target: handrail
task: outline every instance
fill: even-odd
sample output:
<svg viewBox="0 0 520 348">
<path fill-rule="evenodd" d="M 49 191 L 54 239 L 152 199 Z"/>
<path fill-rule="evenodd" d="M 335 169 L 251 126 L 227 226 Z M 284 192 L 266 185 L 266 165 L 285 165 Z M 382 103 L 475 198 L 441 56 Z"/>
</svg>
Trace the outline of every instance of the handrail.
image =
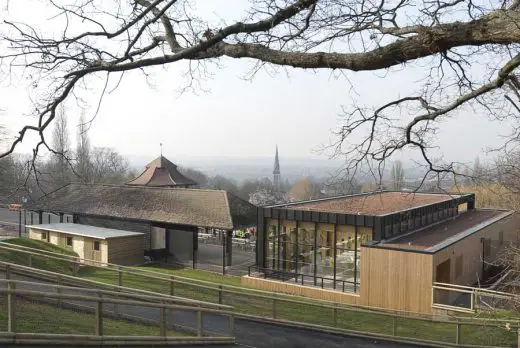
<svg viewBox="0 0 520 348">
<path fill-rule="evenodd" d="M 97 302 L 101 300 L 106 303 L 116 304 L 137 305 L 145 307 L 162 308 L 176 310 L 190 310 L 198 312 L 227 315 L 236 314 L 233 312 L 200 307 L 195 307 L 178 305 L 174 305 L 162 303 L 147 302 L 143 301 L 127 300 L 109 298 L 105 297 L 101 298 L 93 296 L 77 295 L 57 293 L 52 293 L 40 291 L 12 289 L 10 288 L 0 288 L 0 294 L 9 294 L 33 296 L 50 298 Z M 6 280 L 6 284 L 16 284 L 16 281 L 12 280 Z M 39 285 L 40 283 L 35 282 L 34 285 Z"/>
<path fill-rule="evenodd" d="M 145 290 L 130 288 L 122 286 L 115 285 L 82 278 L 39 269 L 34 268 L 16 264 L 0 261 L 0 265 L 5 265 L 11 267 L 12 270 L 16 272 L 20 269 L 26 272 L 24 274 L 49 275 L 54 276 L 63 280 L 68 279 L 68 280 L 80 283 L 97 285 L 107 287 L 112 287 L 117 289 L 135 292 L 139 292 L 145 294 L 151 294 L 159 297 L 168 298 L 172 298 L 181 302 L 191 303 L 211 307 L 224 308 L 233 307 L 231 306 L 217 304 L 210 302 L 196 300 L 180 297 L 157 293 Z M 122 294 L 126 294 L 126 292 L 119 292 Z"/>
<path fill-rule="evenodd" d="M 0 279 L 0 284 L 5 283 L 11 283 L 31 285 L 37 285 L 40 287 L 49 287 L 54 289 L 73 290 L 89 293 L 94 293 L 97 295 L 110 295 L 122 297 L 130 297 L 145 300 L 154 300 L 162 302 L 167 301 L 176 302 L 178 298 L 171 296 L 160 296 L 144 295 L 132 293 L 126 293 L 118 291 L 103 290 L 88 288 L 80 288 L 72 286 L 60 285 L 20 280 L 8 279 Z M 215 304 L 204 302 L 203 304 L 221 309 L 232 310 L 233 306 Z M 182 297 L 180 302 L 184 302 L 198 308 L 208 308 L 206 307 L 201 307 L 200 301 L 190 300 L 185 301 Z M 9 266 L 14 267 L 11 263 Z M 171 299 L 168 297 L 174 297 Z"/>
<path fill-rule="evenodd" d="M 300 301 L 287 300 L 282 297 L 271 297 L 270 300 L 285 301 L 292 303 L 304 304 L 316 307 L 337 310 L 346 310 L 354 312 L 376 314 L 391 317 L 403 318 L 410 319 L 410 316 L 397 314 L 398 311 L 393 312 L 385 311 L 368 310 L 361 308 L 353 307 L 353 308 L 337 306 L 338 305 L 332 306 Z M 413 320 L 416 320 L 428 322 L 434 322 L 454 324 L 458 323 L 468 325 L 473 325 L 477 326 L 482 324 L 477 322 L 490 322 L 490 320 L 485 318 L 476 318 L 450 317 L 454 320 L 447 320 L 417 317 L 412 317 Z M 84 279 L 75 277 L 62 275 L 57 273 L 27 267 L 14 264 L 10 264 L 24 269 L 28 269 L 43 273 L 46 273 L 62 277 L 72 278 L 81 282 Z M 494 323 L 505 323 L 509 320 L 493 320 Z M 233 312 L 235 316 L 241 317 L 242 314 L 235 312 Z M 125 288 L 135 291 L 146 291 L 130 288 Z M 84 280 L 86 282 L 95 282 L 88 280 Z M 172 296 L 164 295 L 166 298 Z M 0 260 L 0 264 L 5 263 Z M 245 315 L 245 317 L 250 317 L 250 315 Z M 123 288 L 123 287 L 114 286 L 114 287 Z M 119 293 L 123 295 L 128 293 Z M 257 317 L 260 318 L 266 319 L 263 317 Z"/>
<path fill-rule="evenodd" d="M 158 279 L 167 281 L 171 281 L 175 283 L 196 286 L 207 289 L 216 290 L 220 290 L 219 286 L 224 290 L 243 295 L 243 289 L 245 288 L 226 284 L 220 284 L 216 286 L 211 282 L 174 275 L 168 275 L 167 273 L 140 269 L 133 267 L 117 265 L 83 258 L 82 257 L 43 251 L 45 253 L 51 254 L 50 258 L 61 260 L 72 261 L 82 260 L 113 267 L 103 267 L 96 265 L 89 265 L 87 266 L 103 269 L 108 269 L 116 271 L 120 270 L 128 272 L 130 274 L 140 275 L 141 274 L 152 279 Z M 0 242 L 0 249 L 4 249 L 35 254 L 41 256 L 48 256 L 41 253 L 42 250 L 4 242 Z M 252 288 L 248 288 L 249 295 L 254 296 L 279 296 L 279 294 L 275 292 L 270 292 Z M 314 302 L 334 305 L 338 304 L 334 302 L 318 299 L 313 299 Z M 284 297 L 297 299 L 301 297 L 289 294 L 283 294 Z M 379 308 L 376 310 L 385 310 Z M 29 249 L 27 250 L 19 250 L 21 249 Z M 351 307 L 345 304 L 343 305 L 345 306 Z M 153 275 L 145 274 L 149 273 Z"/>
<path fill-rule="evenodd" d="M 187 279 L 192 280 L 189 278 L 173 276 L 171 278 L 165 277 L 158 277 L 147 275 L 142 276 L 165 281 L 199 287 L 254 298 L 258 298 L 300 304 L 322 308 L 341 310 L 345 310 L 362 313 L 370 313 L 394 317 L 409 318 L 412 314 L 414 320 L 419 320 L 439 322 L 456 323 L 453 321 L 444 321 L 437 319 L 423 318 L 424 313 L 409 312 L 400 310 L 390 310 L 383 308 L 360 306 L 354 306 L 346 304 L 329 301 L 312 299 L 313 302 L 302 300 L 302 297 L 253 289 L 248 288 L 246 293 L 244 288 L 230 285 L 218 285 L 205 281 L 199 282 L 212 284 L 212 287 L 177 280 L 177 278 Z M 37 270 L 40 272 L 54 275 L 80 282 L 92 282 L 102 285 L 108 284 L 84 279 L 79 277 L 67 276 L 49 271 L 41 270 L 15 264 L 11 264 L 20 267 L 28 268 L 31 271 Z M 484 321 L 489 322 L 489 319 L 481 318 L 450 317 L 466 324 L 472 324 L 468 321 Z M 114 285 L 110 285 L 118 288 L 146 293 L 152 293 L 145 290 L 121 287 Z M 136 268 L 125 266 L 121 266 L 121 270 L 128 269 L 130 274 L 135 274 L 140 275 L 139 272 L 132 272 Z M 38 254 L 40 253 L 10 248 L 14 250 L 31 254 Z M 4 245 L 13 245 L 5 242 L 0 242 L 0 249 L 3 248 L 9 249 Z M 151 273 L 165 275 L 167 273 L 149 271 L 143 273 Z M 508 320 L 494 320 L 494 322 L 506 323 Z M 108 268 L 97 266 L 90 266 L 102 269 Z M 236 316 L 240 316 L 240 313 L 234 312 Z M 37 250 L 33 248 L 23 247 L 28 249 Z M 269 295 L 261 295 L 257 293 L 267 294 Z M 52 258 L 60 259 L 57 256 Z M 233 290 L 238 288 L 240 291 Z M 39 255 L 43 257 L 48 255 Z M 206 304 L 212 304 L 207 301 Z M 5 262 L 0 261 L 0 264 Z M 116 271 L 117 269 L 110 269 Z"/>
<path fill-rule="evenodd" d="M 467 289 L 468 290 L 481 292 L 485 292 L 493 294 L 495 294 L 512 295 L 507 293 L 483 288 L 467 286 L 455 284 L 448 283 L 434 282 L 433 285 L 434 287 L 439 286 L 441 286 L 453 288 Z"/>
<path fill-rule="evenodd" d="M 50 302 L 47 300 L 58 300 L 58 306 L 62 308 L 62 300 L 89 302 L 91 305 L 68 303 L 67 305 L 87 308 L 94 311 L 95 319 L 95 326 L 91 329 L 95 329 L 96 336 L 103 336 L 103 304 L 107 303 L 117 305 L 121 305 L 160 309 L 159 315 L 160 333 L 160 337 L 167 337 L 167 327 L 166 310 L 175 311 L 191 311 L 196 313 L 196 328 L 197 336 L 200 337 L 204 336 L 203 315 L 205 314 L 225 316 L 229 321 L 229 332 L 224 336 L 234 341 L 234 321 L 235 316 L 232 311 L 190 306 L 151 302 L 107 297 L 98 292 L 96 296 L 89 296 L 81 294 L 69 294 L 60 292 L 52 293 L 44 291 L 40 291 L 19 289 L 16 285 L 27 284 L 40 287 L 41 283 L 35 282 L 22 281 L 6 279 L 1 281 L 7 284 L 7 288 L 0 288 L 0 294 L 7 295 L 7 329 L 12 335 L 18 332 L 16 328 L 16 302 L 21 300 L 16 296 L 21 296 L 26 299 L 39 298 L 43 298 L 42 302 Z M 122 318 L 128 318 L 129 316 L 123 314 Z M 147 336 L 140 336 L 146 341 Z M 151 337 L 159 337 L 152 334 Z M 82 292 L 86 289 L 80 289 Z"/>
</svg>

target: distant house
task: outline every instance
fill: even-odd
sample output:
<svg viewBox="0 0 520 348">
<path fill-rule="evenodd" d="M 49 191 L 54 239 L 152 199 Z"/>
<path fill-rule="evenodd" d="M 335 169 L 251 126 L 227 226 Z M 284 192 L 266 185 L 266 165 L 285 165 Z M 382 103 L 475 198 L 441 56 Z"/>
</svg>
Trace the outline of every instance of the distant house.
<svg viewBox="0 0 520 348">
<path fill-rule="evenodd" d="M 257 237 L 257 271 L 243 278 L 243 283 L 259 288 L 315 297 L 334 301 L 387 309 L 426 313 L 433 313 L 432 299 L 448 306 L 458 298 L 443 298 L 440 294 L 432 295 L 434 282 L 473 286 L 483 276 L 486 264 L 493 261 L 506 244 L 518 242 L 519 232 L 518 219 L 513 211 L 482 209 L 475 209 L 475 194 L 435 194 L 392 192 L 377 192 L 298 202 L 258 208 Z"/>
<path fill-rule="evenodd" d="M 136 186 L 161 187 L 169 187 L 186 188 L 197 185 L 198 183 L 179 172 L 176 165 L 163 156 L 162 155 L 146 165 L 145 170 L 134 179 L 126 183 L 127 185 Z"/>
</svg>

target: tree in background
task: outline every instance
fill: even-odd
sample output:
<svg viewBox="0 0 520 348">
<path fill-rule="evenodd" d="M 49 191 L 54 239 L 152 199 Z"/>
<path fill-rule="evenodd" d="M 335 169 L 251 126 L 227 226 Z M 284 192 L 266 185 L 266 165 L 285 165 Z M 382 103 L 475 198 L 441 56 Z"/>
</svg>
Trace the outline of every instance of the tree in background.
<svg viewBox="0 0 520 348">
<path fill-rule="evenodd" d="M 153 66 L 178 65 L 186 61 L 187 88 L 191 88 L 211 73 L 206 64 L 222 57 L 256 60 L 252 72 L 267 64 L 304 69 L 340 70 L 340 74 L 361 71 L 383 71 L 387 77 L 409 67 L 420 66 L 422 75 L 415 80 L 420 81 L 412 93 L 399 93 L 379 105 L 359 106 L 355 101 L 344 110 L 345 122 L 338 131 L 337 142 L 332 145 L 335 156 L 345 156 L 345 168 L 354 176 L 362 165 L 380 168 L 396 153 L 405 150 L 417 151 L 422 157 L 427 173 L 453 173 L 454 163 L 432 158 L 435 136 L 441 120 L 455 117 L 459 111 L 478 109 L 500 121 L 518 121 L 520 83 L 519 79 L 520 55 L 514 47 L 520 43 L 520 2 L 516 0 L 464 1 L 398 1 L 390 2 L 318 0 L 256 1 L 236 17 L 217 24 L 195 8 L 199 1 L 168 0 L 124 2 L 79 0 L 48 1 L 51 20 L 42 22 L 30 17 L 10 19 L 8 9 L 1 30 L 8 44 L 0 53 L 6 74 L 24 74 L 28 79 L 31 94 L 40 96 L 34 109 L 37 122 L 23 127 L 10 147 L 0 157 L 6 157 L 30 133 L 40 136 L 35 151 L 45 142 L 43 133 L 56 117 L 57 106 L 72 98 L 82 98 L 81 86 L 88 86 L 91 76 L 104 76 L 109 87 L 118 86 L 119 77 L 132 70 L 146 70 Z M 511 140 L 520 137 L 519 127 L 511 129 Z M 9 6 L 22 6 L 16 1 Z"/>
<path fill-rule="evenodd" d="M 178 170 L 184 175 L 190 179 L 195 180 L 193 181 L 197 182 L 197 187 L 203 188 L 207 187 L 209 180 L 208 176 L 204 173 L 198 170 L 192 168 L 184 167 L 179 167 Z"/>
<path fill-rule="evenodd" d="M 357 181 L 359 180 L 345 178 L 339 181 L 337 178 L 329 178 L 324 186 L 325 194 L 328 196 L 332 196 L 347 195 L 351 194 L 360 193 L 362 185 Z"/>
<path fill-rule="evenodd" d="M 92 153 L 92 158 L 90 162 L 90 167 L 89 172 L 91 183 L 98 183 L 121 184 L 133 177 L 132 173 L 129 170 L 128 161 L 124 158 L 116 151 L 114 149 L 102 147 L 94 147 Z"/>
<path fill-rule="evenodd" d="M 281 192 L 276 190 L 272 186 L 271 188 L 267 187 L 260 187 L 249 195 L 248 201 L 252 204 L 258 206 L 263 206 L 279 204 L 284 203 L 288 201 L 286 195 Z"/>
<path fill-rule="evenodd" d="M 474 181 L 478 182 L 479 181 L 484 180 L 484 173 L 485 175 L 484 167 L 481 165 L 479 156 L 476 156 L 475 160 L 474 160 L 472 172 L 471 176 L 473 180 Z"/>
<path fill-rule="evenodd" d="M 395 161 L 392 166 L 391 171 L 391 185 L 393 189 L 398 191 L 402 190 L 404 182 L 404 171 L 403 166 L 401 161 Z"/>
<path fill-rule="evenodd" d="M 65 109 L 62 104 L 58 109 L 57 116 L 52 135 L 52 148 L 53 152 L 51 156 L 51 160 L 49 162 L 49 170 L 56 187 L 61 187 L 70 182 L 72 177 L 71 163 L 72 157 L 72 152 L 70 144 L 68 125 Z"/>
<path fill-rule="evenodd" d="M 216 175 L 208 180 L 206 187 L 211 189 L 224 190 L 233 194 L 238 195 L 239 191 L 239 189 L 237 183 L 233 180 L 222 175 Z"/>
<path fill-rule="evenodd" d="M 312 181 L 306 176 L 295 183 L 291 188 L 288 193 L 288 197 L 290 201 L 294 201 L 309 200 L 315 199 L 323 197 L 320 186 L 316 183 Z"/>
<path fill-rule="evenodd" d="M 88 129 L 87 124 L 85 120 L 84 114 L 82 113 L 79 120 L 78 129 L 77 139 L 76 154 L 76 161 L 75 170 L 77 174 L 80 181 L 87 183 L 91 182 L 91 174 L 92 166 L 90 150 L 90 141 L 88 135 Z"/>
</svg>

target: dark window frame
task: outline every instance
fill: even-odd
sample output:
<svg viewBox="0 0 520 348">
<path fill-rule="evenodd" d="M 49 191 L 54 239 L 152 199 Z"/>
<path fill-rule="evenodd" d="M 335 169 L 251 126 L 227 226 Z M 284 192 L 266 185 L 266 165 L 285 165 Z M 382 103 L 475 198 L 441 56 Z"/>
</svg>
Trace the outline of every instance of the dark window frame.
<svg viewBox="0 0 520 348">
<path fill-rule="evenodd" d="M 93 241 L 93 250 L 96 251 L 100 251 L 100 241 Z"/>
<path fill-rule="evenodd" d="M 66 246 L 69 247 L 73 247 L 73 237 L 69 236 L 67 236 L 66 239 Z M 70 244 L 69 242 L 70 240 Z"/>
</svg>

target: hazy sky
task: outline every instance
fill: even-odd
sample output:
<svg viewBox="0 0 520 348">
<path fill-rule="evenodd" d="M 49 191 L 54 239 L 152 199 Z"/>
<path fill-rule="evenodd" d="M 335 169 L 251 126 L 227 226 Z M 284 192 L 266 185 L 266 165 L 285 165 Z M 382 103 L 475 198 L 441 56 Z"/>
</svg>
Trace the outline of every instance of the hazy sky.
<svg viewBox="0 0 520 348">
<path fill-rule="evenodd" d="M 93 145 L 112 147 L 123 153 L 154 157 L 159 154 L 159 142 L 164 143 L 163 152 L 171 158 L 197 156 L 272 156 L 277 143 L 281 155 L 298 157 L 317 156 L 315 151 L 335 138 L 331 132 L 341 125 L 341 107 L 350 108 L 354 99 L 360 104 L 377 106 L 394 98 L 412 94 L 420 85 L 416 82 L 425 76 L 425 69 L 415 64 L 407 68 L 394 68 L 392 75 L 381 71 L 356 73 L 348 72 L 343 76 L 323 70 L 315 72 L 282 68 L 277 75 L 262 70 L 250 81 L 242 79 L 255 62 L 248 60 L 220 59 L 220 68 L 210 68 L 214 75 L 211 80 L 202 82 L 202 86 L 210 92 L 178 93 L 185 83 L 181 75 L 187 65 L 183 63 L 165 68 L 152 68 L 148 80 L 139 71 L 127 74 L 118 89 L 104 98 L 100 111 L 89 132 Z M 508 133 L 503 124 L 489 122 L 483 113 L 477 114 L 462 110 L 453 119 L 443 123 L 436 142 L 440 147 L 444 158 L 470 162 L 487 146 L 496 146 L 502 140 L 498 135 Z M 0 107 L 4 111 L 0 119 L 14 134 L 30 118 L 21 115 L 29 112 L 31 106 L 24 81 L 2 81 Z M 207 14 L 217 21 L 219 17 L 238 16 L 246 1 L 226 1 L 227 9 L 207 0 L 198 2 L 202 14 Z M 87 85 L 88 89 L 82 92 L 85 100 L 92 106 L 86 113 L 87 119 L 93 115 L 102 84 L 100 80 Z M 73 142 L 80 111 L 73 102 L 68 102 L 66 110 Z M 5 17 L 13 19 L 20 15 L 27 2 L 10 2 L 10 13 Z M 42 15 L 37 9 L 28 14 L 24 10 L 22 19 L 27 21 L 42 20 Z M 34 139 L 28 138 L 18 151 L 27 152 L 34 146 Z M 407 152 L 402 159 L 410 157 Z M 154 85 L 149 87 L 147 80 Z"/>
</svg>

